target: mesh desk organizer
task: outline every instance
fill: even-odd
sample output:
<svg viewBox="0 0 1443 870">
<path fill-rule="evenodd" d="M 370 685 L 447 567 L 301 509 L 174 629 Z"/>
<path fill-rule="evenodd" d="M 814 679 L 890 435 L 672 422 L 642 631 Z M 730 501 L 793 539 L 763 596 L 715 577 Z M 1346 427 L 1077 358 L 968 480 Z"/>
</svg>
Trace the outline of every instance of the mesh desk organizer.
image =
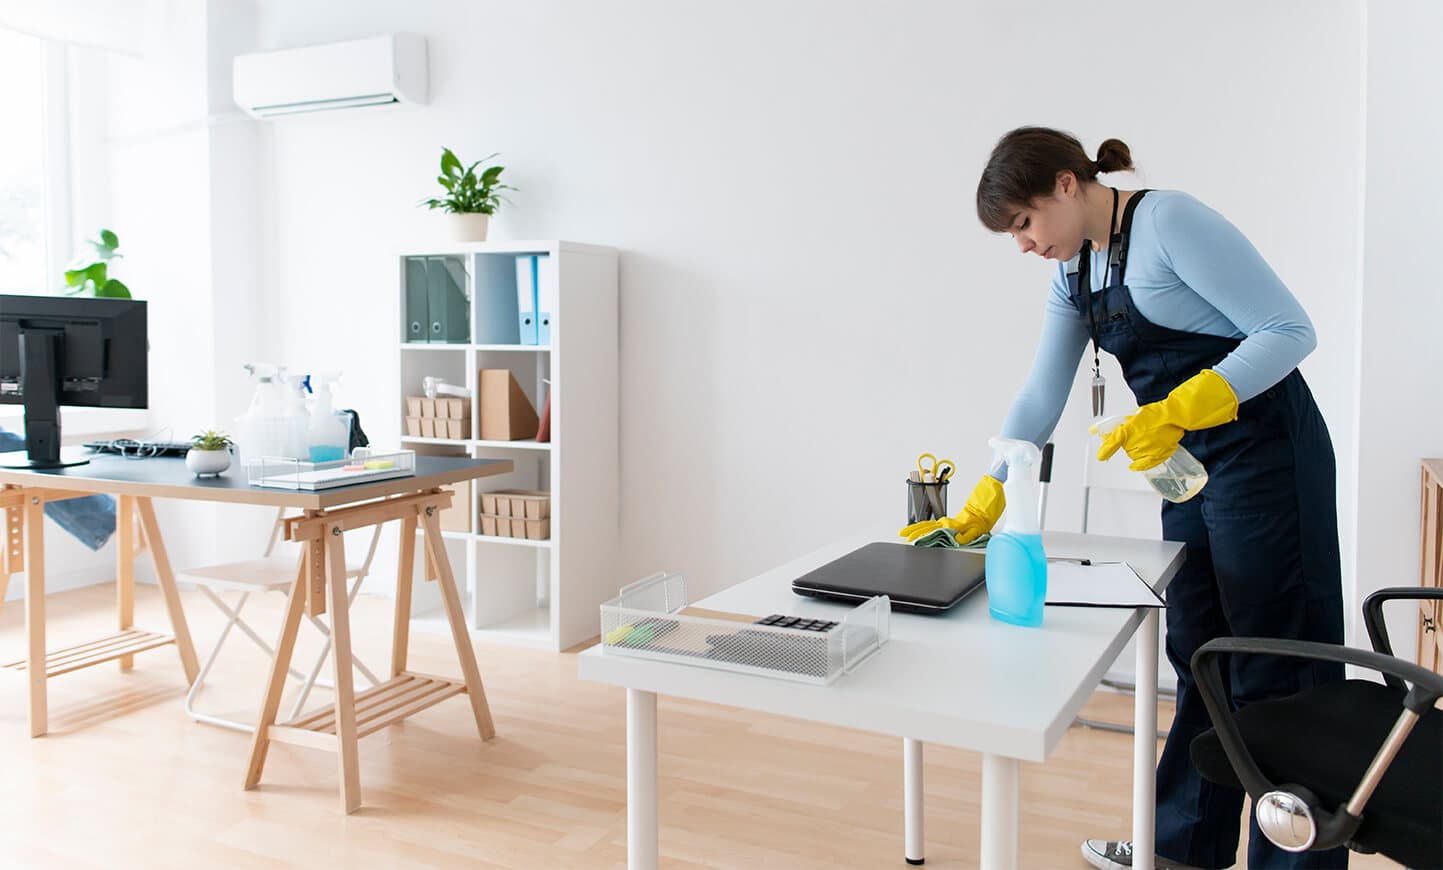
<svg viewBox="0 0 1443 870">
<path fill-rule="evenodd" d="M 856 607 L 828 631 L 817 631 L 758 624 L 749 617 L 717 618 L 708 611 L 688 614 L 685 578 L 679 573 L 659 573 L 621 588 L 617 597 L 600 605 L 603 653 L 649 658 L 821 685 L 828 684 L 859 665 L 888 642 L 890 603 L 886 596 L 877 596 Z"/>
</svg>

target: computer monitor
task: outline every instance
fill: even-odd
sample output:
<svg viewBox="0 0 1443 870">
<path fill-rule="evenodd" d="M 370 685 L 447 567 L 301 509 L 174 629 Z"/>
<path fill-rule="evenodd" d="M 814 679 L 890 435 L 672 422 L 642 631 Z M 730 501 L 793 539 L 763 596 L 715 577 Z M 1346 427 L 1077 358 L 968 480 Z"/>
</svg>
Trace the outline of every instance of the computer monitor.
<svg viewBox="0 0 1443 870">
<path fill-rule="evenodd" d="M 147 303 L 128 299 L 0 295 L 0 403 L 24 405 L 26 452 L 0 454 L 0 468 L 53 468 L 84 464 L 87 460 L 60 460 L 59 406 L 147 408 Z"/>
</svg>

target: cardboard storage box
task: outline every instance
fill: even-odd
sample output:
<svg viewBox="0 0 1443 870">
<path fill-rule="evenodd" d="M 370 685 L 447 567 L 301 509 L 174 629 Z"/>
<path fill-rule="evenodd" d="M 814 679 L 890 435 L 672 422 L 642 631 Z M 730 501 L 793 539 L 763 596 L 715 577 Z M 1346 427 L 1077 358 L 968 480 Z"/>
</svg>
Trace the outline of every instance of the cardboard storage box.
<svg viewBox="0 0 1443 870">
<path fill-rule="evenodd" d="M 469 419 L 469 403 L 467 399 L 459 397 L 439 397 L 435 400 L 436 404 L 437 416 L 453 420 Z"/>
<path fill-rule="evenodd" d="M 429 438 L 437 437 L 435 427 L 436 420 L 431 417 L 422 417 L 420 421 L 421 436 Z"/>
<path fill-rule="evenodd" d="M 408 416 L 405 418 L 406 434 L 409 436 L 421 436 L 422 432 L 422 419 L 418 416 Z"/>
<path fill-rule="evenodd" d="M 471 497 L 471 481 L 464 481 L 441 487 L 454 493 L 451 507 L 443 511 L 439 517 L 440 527 L 444 530 L 467 532 L 472 532 L 471 518 L 472 514 Z"/>
<path fill-rule="evenodd" d="M 539 422 L 535 409 L 510 371 L 506 369 L 483 369 L 478 372 L 480 423 L 480 438 L 484 440 L 517 440 L 535 438 Z"/>
<path fill-rule="evenodd" d="M 483 513 L 479 516 L 481 533 L 485 535 L 535 540 L 547 540 L 550 536 L 550 519 L 527 520 L 523 518 L 495 516 Z"/>
<path fill-rule="evenodd" d="M 438 432 L 438 437 L 447 437 L 451 439 L 469 439 L 471 427 L 469 418 L 461 419 L 448 419 L 444 421 L 437 420 Z M 439 432 L 439 427 L 442 422 L 446 424 L 447 431 L 445 436 L 441 436 Z"/>
<path fill-rule="evenodd" d="M 546 491 L 508 490 L 497 490 L 481 493 L 481 513 L 499 517 L 510 517 L 536 519 L 550 519 L 550 493 Z"/>
<path fill-rule="evenodd" d="M 422 397 L 416 396 L 405 396 L 406 410 L 406 416 L 417 418 L 421 417 L 421 407 Z"/>
</svg>

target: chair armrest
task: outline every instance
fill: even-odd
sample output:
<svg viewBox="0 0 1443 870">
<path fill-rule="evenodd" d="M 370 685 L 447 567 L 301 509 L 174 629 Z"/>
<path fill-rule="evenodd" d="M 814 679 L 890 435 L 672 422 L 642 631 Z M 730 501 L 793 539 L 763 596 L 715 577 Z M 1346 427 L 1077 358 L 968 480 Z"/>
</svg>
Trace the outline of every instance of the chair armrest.
<svg viewBox="0 0 1443 870">
<path fill-rule="evenodd" d="M 1387 633 L 1382 611 L 1384 603 L 1395 599 L 1416 600 L 1443 600 L 1443 588 L 1417 587 L 1390 587 L 1378 590 L 1368 595 L 1364 602 L 1364 617 L 1366 629 L 1371 643 L 1375 651 L 1385 655 L 1394 655 Z M 1385 675 L 1385 680 L 1389 686 L 1398 689 L 1404 688 L 1400 679 L 1391 675 Z"/>
<path fill-rule="evenodd" d="M 1192 657 L 1191 666 L 1210 717 L 1229 760 L 1248 794 L 1256 801 L 1265 793 L 1276 788 L 1262 773 L 1243 742 L 1223 689 L 1219 656 L 1226 653 L 1269 654 L 1343 663 L 1371 669 L 1412 684 L 1403 702 L 1404 707 L 1421 716 L 1443 695 L 1443 676 L 1413 663 L 1377 652 L 1317 642 L 1261 638 L 1218 638 L 1204 644 Z"/>
</svg>

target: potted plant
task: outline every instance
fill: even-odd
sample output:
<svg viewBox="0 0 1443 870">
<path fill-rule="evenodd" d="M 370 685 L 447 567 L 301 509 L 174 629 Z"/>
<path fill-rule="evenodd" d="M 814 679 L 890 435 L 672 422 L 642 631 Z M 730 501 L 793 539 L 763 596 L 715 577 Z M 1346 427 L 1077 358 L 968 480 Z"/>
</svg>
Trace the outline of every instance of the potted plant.
<svg viewBox="0 0 1443 870">
<path fill-rule="evenodd" d="M 436 179 L 447 192 L 442 197 L 423 200 L 421 204 L 431 209 L 441 209 L 450 215 L 453 238 L 457 241 L 485 241 L 489 218 L 505 199 L 499 191 L 515 189 L 498 181 L 504 167 L 497 165 L 487 167 L 477 176 L 475 169 L 498 155 L 494 153 L 463 168 L 462 163 L 449 148 L 444 148 L 441 160 L 441 173 Z"/>
<path fill-rule="evenodd" d="M 118 236 L 110 230 L 101 228 L 98 239 L 85 241 L 89 250 L 76 256 L 64 274 L 68 295 L 86 294 L 98 297 L 131 298 L 131 294 L 125 284 L 108 276 L 109 262 L 122 257 L 118 252 Z"/>
<path fill-rule="evenodd" d="M 215 477 L 230 467 L 231 461 L 230 449 L 235 444 L 228 435 L 210 429 L 191 437 L 192 446 L 188 451 L 185 458 L 186 466 L 198 477 Z"/>
</svg>

